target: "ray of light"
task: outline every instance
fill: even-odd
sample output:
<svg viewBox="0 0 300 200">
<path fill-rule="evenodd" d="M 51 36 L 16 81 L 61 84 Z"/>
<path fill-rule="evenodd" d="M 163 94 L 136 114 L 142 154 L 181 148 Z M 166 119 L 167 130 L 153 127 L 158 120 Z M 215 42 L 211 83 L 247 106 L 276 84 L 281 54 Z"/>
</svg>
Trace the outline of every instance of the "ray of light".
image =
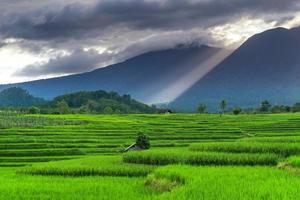
<svg viewBox="0 0 300 200">
<path fill-rule="evenodd" d="M 193 68 L 193 70 L 189 71 L 184 74 L 171 84 L 167 86 L 152 98 L 150 99 L 148 103 L 153 103 L 170 102 L 174 100 L 190 88 L 198 81 L 200 80 L 219 64 L 227 58 L 232 52 L 232 50 L 226 50 L 222 49 L 217 52 L 201 62 L 202 63 L 198 63 L 196 68 Z"/>
</svg>

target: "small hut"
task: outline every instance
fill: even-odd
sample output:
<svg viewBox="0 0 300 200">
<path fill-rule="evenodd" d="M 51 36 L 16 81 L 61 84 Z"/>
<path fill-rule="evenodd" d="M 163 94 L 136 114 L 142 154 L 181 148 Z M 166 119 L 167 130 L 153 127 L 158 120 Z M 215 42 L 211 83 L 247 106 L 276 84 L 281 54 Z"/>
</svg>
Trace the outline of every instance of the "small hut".
<svg viewBox="0 0 300 200">
<path fill-rule="evenodd" d="M 138 146 L 135 144 L 137 143 L 134 143 L 124 149 L 122 152 L 134 151 L 141 150 L 143 150 Z"/>
<path fill-rule="evenodd" d="M 173 113 L 172 110 L 168 109 L 159 109 L 158 112 L 160 114 L 172 114 Z"/>
</svg>

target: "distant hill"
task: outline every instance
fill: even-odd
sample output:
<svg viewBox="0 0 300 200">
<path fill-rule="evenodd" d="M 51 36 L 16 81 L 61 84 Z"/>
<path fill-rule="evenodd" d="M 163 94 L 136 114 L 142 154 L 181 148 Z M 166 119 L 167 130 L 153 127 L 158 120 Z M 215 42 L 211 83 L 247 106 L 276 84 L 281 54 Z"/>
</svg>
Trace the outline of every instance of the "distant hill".
<svg viewBox="0 0 300 200">
<path fill-rule="evenodd" d="M 205 46 L 179 46 L 173 49 L 164 50 L 146 53 L 117 64 L 95 70 L 91 72 L 69 76 L 35 81 L 24 83 L 9 85 L 0 85 L 0 90 L 9 87 L 16 86 L 21 87 L 27 90 L 32 94 L 49 100 L 59 95 L 81 91 L 93 91 L 98 90 L 115 91 L 122 95 L 129 94 L 134 98 L 145 103 L 155 103 L 163 101 L 168 101 L 171 95 L 168 94 L 168 88 L 173 87 L 176 81 L 185 74 L 197 68 L 199 63 L 221 50 L 216 48 Z"/>
<path fill-rule="evenodd" d="M 102 90 L 97 91 L 87 92 L 86 91 L 78 92 L 64 95 L 56 97 L 54 100 L 50 101 L 47 105 L 43 106 L 45 108 L 49 108 L 55 110 L 62 102 L 66 103 L 69 108 L 84 113 L 120 113 L 118 114 L 125 113 L 156 113 L 156 108 L 151 107 L 145 104 L 139 102 L 131 98 L 130 95 L 125 95 L 121 96 L 115 92 L 106 92 Z"/>
<path fill-rule="evenodd" d="M 257 107 L 262 100 L 268 99 L 274 104 L 292 104 L 300 101 L 300 29 L 296 28 L 292 29 L 276 28 L 253 36 L 249 39 L 226 59 L 179 97 L 168 106 L 182 110 L 194 110 L 199 103 L 205 103 L 209 106 L 211 110 L 216 110 L 219 102 L 223 99 L 227 100 L 230 107 L 238 106 L 247 107 Z"/>
<path fill-rule="evenodd" d="M 35 105 L 40 105 L 46 103 L 44 102 L 46 101 L 41 98 L 34 97 L 33 95 L 29 94 L 29 92 L 21 88 L 16 87 L 12 87 L 4 90 L 0 92 L 0 107 L 29 107 Z"/>
<path fill-rule="evenodd" d="M 77 92 L 59 96 L 50 101 L 35 97 L 25 90 L 21 88 L 16 87 L 12 87 L 4 90 L 0 94 L 0 107 L 4 108 L 8 107 L 17 108 L 28 108 L 32 106 L 39 107 L 43 113 L 49 113 L 85 113 L 106 113 L 110 114 L 115 113 L 121 114 L 132 113 L 155 113 L 159 111 L 155 107 L 151 107 L 147 105 L 132 99 L 130 95 L 124 95 L 120 96 L 117 92 L 107 92 L 102 90 L 89 92 L 85 91 Z"/>
</svg>

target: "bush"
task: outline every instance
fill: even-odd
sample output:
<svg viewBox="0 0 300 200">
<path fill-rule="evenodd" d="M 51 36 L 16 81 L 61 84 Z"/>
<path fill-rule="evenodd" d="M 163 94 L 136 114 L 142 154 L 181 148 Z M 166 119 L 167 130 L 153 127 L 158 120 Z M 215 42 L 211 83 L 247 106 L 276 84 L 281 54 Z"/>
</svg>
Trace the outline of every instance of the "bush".
<svg viewBox="0 0 300 200">
<path fill-rule="evenodd" d="M 239 115 L 242 111 L 242 109 L 238 107 L 237 107 L 233 109 L 233 114 L 235 115 Z"/>
<path fill-rule="evenodd" d="M 103 113 L 106 114 L 113 114 L 113 109 L 110 107 L 108 106 L 104 108 Z"/>
<path fill-rule="evenodd" d="M 142 133 L 139 133 L 136 139 L 136 144 L 139 148 L 144 149 L 148 149 L 150 148 L 150 144 L 149 137 L 146 135 Z"/>
<path fill-rule="evenodd" d="M 30 107 L 28 111 L 29 114 L 39 114 L 40 113 L 40 109 L 36 107 L 32 106 L 34 107 Z"/>
<path fill-rule="evenodd" d="M 203 114 L 204 112 L 205 114 L 207 110 L 207 106 L 204 104 L 200 104 L 197 109 L 197 112 Z"/>
</svg>

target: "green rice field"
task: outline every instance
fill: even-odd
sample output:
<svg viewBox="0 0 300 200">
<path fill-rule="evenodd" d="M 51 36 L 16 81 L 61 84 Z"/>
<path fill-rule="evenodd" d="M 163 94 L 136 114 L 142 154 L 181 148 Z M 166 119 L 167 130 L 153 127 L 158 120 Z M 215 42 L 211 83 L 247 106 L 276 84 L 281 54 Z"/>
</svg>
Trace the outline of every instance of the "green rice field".
<svg viewBox="0 0 300 200">
<path fill-rule="evenodd" d="M 88 200 L 93 199 L 189 199 L 193 200 L 204 199 L 214 200 L 219 199 L 229 200 L 252 199 L 300 199 L 300 194 L 297 190 L 300 186 L 300 114 L 233 115 L 197 114 L 172 114 L 150 115 L 143 114 L 129 115 L 36 115 L 8 114 L 0 113 L 0 199 L 10 200 L 19 199 L 84 199 Z M 143 133 L 149 136 L 151 145 L 150 150 L 122 152 L 123 149 L 135 142 L 138 133 Z"/>
</svg>

